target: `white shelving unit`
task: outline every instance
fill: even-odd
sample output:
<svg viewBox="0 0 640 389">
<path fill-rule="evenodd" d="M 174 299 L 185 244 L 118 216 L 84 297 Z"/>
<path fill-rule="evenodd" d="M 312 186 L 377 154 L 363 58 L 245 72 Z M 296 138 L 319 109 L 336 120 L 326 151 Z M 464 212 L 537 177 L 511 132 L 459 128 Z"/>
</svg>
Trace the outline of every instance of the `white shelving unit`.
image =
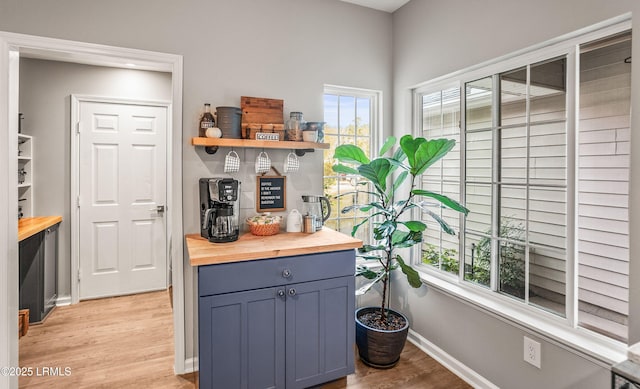
<svg viewBox="0 0 640 389">
<path fill-rule="evenodd" d="M 30 135 L 18 134 L 18 202 L 19 212 L 23 215 L 20 217 L 33 217 L 33 190 L 32 186 L 33 180 L 33 139 Z"/>
</svg>

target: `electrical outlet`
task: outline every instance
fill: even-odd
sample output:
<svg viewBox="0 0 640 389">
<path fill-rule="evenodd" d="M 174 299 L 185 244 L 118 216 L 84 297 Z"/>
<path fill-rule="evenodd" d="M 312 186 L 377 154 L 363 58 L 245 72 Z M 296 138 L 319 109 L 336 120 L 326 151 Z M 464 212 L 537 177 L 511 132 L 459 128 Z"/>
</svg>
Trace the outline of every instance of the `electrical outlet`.
<svg viewBox="0 0 640 389">
<path fill-rule="evenodd" d="M 525 336 L 524 339 L 524 360 L 539 369 L 541 368 L 541 350 L 540 343 L 529 338 Z"/>
</svg>

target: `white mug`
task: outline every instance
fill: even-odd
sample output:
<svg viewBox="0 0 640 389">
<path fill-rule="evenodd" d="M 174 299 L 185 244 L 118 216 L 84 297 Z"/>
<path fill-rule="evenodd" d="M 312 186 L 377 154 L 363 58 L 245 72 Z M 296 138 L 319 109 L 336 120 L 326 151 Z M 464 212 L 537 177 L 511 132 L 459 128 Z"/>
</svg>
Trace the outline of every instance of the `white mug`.
<svg viewBox="0 0 640 389">
<path fill-rule="evenodd" d="M 287 172 L 295 172 L 299 170 L 299 166 L 300 166 L 298 157 L 297 156 L 294 152 L 290 152 L 285 160 L 284 165 L 284 171 Z"/>
<path fill-rule="evenodd" d="M 263 151 L 257 157 L 255 163 L 255 170 L 256 174 L 260 174 L 267 173 L 271 170 L 271 161 L 267 153 Z"/>
<path fill-rule="evenodd" d="M 224 172 L 227 173 L 234 173 L 239 171 L 240 167 L 240 160 L 238 154 L 233 150 L 231 150 L 225 157 L 224 168 Z"/>
</svg>

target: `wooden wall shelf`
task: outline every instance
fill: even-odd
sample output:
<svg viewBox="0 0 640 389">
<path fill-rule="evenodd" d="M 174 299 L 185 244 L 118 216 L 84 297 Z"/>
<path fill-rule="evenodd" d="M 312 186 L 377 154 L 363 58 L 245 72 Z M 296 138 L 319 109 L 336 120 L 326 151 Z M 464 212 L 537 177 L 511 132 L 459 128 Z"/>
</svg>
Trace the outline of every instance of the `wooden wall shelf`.
<svg viewBox="0 0 640 389">
<path fill-rule="evenodd" d="M 330 145 L 327 143 L 305 142 L 289 141 L 272 141 L 245 139 L 215 138 L 193 137 L 191 142 L 193 146 L 204 146 L 208 154 L 214 154 L 219 147 L 255 148 L 286 149 L 296 150 L 296 154 L 301 155 L 308 151 L 312 151 L 316 149 L 329 149 Z"/>
</svg>

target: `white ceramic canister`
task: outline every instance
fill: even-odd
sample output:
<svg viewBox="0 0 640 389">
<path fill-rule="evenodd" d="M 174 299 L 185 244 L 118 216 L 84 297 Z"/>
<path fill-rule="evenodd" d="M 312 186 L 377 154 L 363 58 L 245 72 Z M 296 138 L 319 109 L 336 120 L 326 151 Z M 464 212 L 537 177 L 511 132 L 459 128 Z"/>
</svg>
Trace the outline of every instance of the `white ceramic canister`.
<svg viewBox="0 0 640 389">
<path fill-rule="evenodd" d="M 302 216 L 298 210 L 297 209 L 293 209 L 289 214 L 287 218 L 286 229 L 287 232 L 301 232 L 302 230 Z"/>
</svg>

